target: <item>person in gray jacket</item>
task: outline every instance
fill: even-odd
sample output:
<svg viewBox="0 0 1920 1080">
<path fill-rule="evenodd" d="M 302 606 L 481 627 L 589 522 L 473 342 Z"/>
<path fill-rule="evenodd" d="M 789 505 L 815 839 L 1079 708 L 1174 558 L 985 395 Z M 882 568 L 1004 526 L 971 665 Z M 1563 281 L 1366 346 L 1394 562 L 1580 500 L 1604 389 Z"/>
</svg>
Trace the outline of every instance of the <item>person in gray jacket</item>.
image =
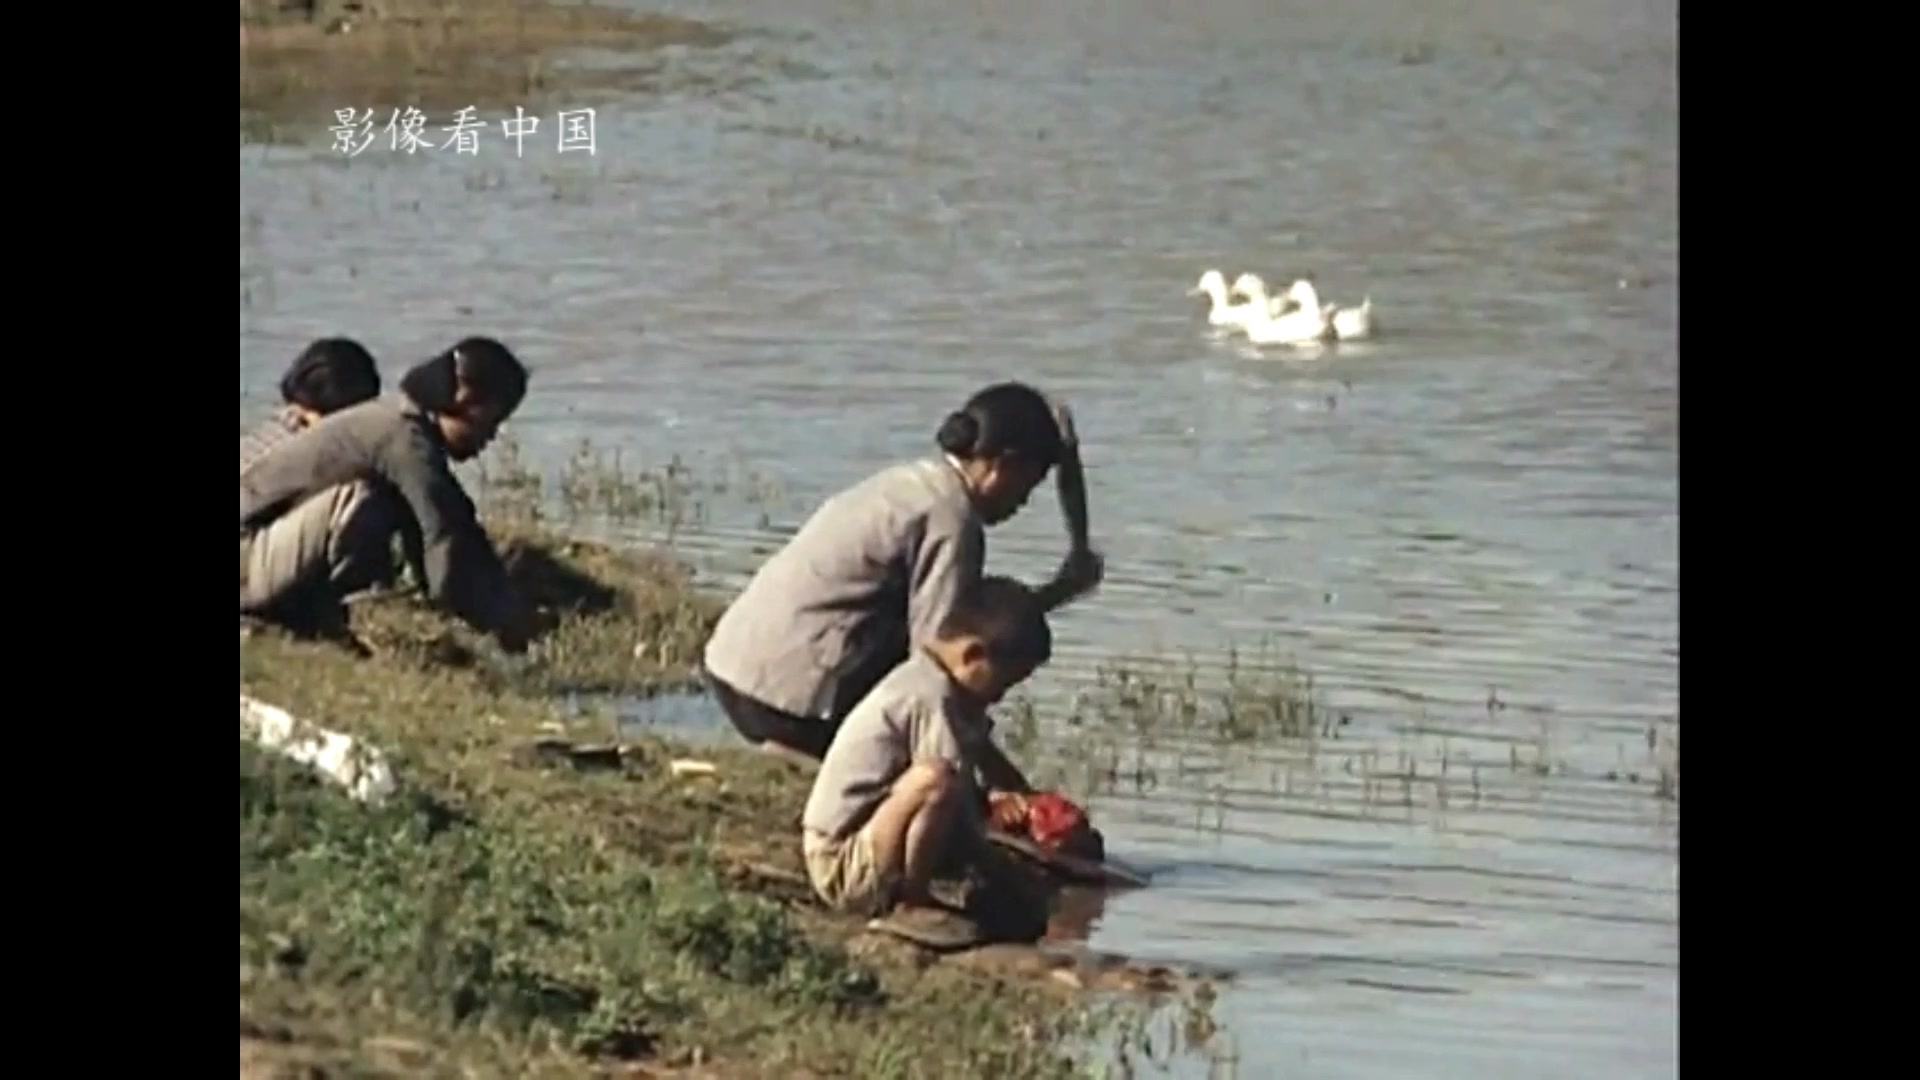
<svg viewBox="0 0 1920 1080">
<path fill-rule="evenodd" d="M 364 346 L 349 338 L 335 337 L 313 340 L 291 364 L 279 383 L 282 405 L 268 418 L 240 436 L 240 466 L 242 471 L 276 445 L 328 415 L 379 396 L 381 385 L 376 362 Z"/>
<path fill-rule="evenodd" d="M 524 398 L 528 375 L 518 359 L 498 341 L 474 336 L 405 373 L 397 396 L 375 399 L 334 412 L 272 447 L 242 470 L 240 481 L 240 610 L 300 632 L 336 633 L 345 627 L 344 598 L 383 579 L 391 569 L 392 536 L 398 531 L 409 564 L 436 603 L 517 653 L 526 647 L 531 622 L 450 463 L 480 454 Z"/>
<path fill-rule="evenodd" d="M 936 435 L 940 455 L 893 465 L 829 498 L 786 545 L 766 562 L 722 615 L 703 652 L 704 677 L 729 720 L 745 738 L 770 750 L 789 750 L 819 760 L 850 709 L 918 644 L 928 642 L 958 597 L 981 581 L 985 560 L 985 528 L 1012 518 L 1062 457 L 1065 428 L 1049 400 L 1028 385 L 1010 381 L 984 388 L 944 421 Z M 1054 581 L 1036 592 L 1048 612 L 1095 587 L 1104 573 L 1099 558 L 1089 552 L 1069 555 Z"/>
</svg>

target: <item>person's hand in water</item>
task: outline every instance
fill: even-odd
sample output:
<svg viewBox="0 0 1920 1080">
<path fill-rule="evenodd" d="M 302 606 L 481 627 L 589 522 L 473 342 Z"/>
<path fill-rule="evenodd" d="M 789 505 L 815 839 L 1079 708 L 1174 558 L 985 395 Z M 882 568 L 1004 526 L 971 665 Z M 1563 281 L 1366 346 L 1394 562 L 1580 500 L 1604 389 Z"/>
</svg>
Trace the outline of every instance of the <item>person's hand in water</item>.
<svg viewBox="0 0 1920 1080">
<path fill-rule="evenodd" d="M 1024 797 L 1017 793 L 997 790 L 988 793 L 988 821 L 992 827 L 1004 832 L 1019 832 L 1026 825 L 1027 807 Z"/>
<path fill-rule="evenodd" d="M 1055 577 L 1074 597 L 1082 596 L 1102 583 L 1104 579 L 1104 557 L 1091 550 L 1071 551 L 1064 560 Z"/>
</svg>

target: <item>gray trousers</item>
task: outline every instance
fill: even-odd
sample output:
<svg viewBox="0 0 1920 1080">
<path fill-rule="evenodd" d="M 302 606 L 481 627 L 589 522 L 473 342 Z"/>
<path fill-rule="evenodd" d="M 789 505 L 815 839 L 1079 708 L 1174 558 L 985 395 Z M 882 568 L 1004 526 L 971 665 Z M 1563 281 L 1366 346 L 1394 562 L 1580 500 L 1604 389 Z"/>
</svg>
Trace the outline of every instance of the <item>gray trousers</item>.
<svg viewBox="0 0 1920 1080">
<path fill-rule="evenodd" d="M 315 494 L 266 526 L 240 538 L 240 613 L 306 626 L 332 625 L 343 619 L 342 600 L 353 593 L 390 583 L 393 578 L 392 538 L 399 525 L 399 504 L 390 490 L 361 481 L 336 486 Z"/>
</svg>

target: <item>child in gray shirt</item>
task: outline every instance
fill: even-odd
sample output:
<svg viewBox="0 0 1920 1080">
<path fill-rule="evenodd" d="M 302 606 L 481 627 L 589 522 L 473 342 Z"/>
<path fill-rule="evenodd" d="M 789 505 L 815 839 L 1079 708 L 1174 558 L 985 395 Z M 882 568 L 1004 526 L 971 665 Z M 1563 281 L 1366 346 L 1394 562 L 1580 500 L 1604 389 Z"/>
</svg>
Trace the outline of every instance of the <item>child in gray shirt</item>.
<svg viewBox="0 0 1920 1080">
<path fill-rule="evenodd" d="M 987 577 L 958 598 L 930 641 L 915 650 L 852 709 L 823 760 L 803 815 L 803 852 L 810 880 L 821 899 L 835 910 L 878 916 L 897 906 L 906 914 L 935 906 L 928 890 L 934 868 L 954 845 L 972 846 L 984 841 L 983 800 L 974 777 L 977 771 L 990 792 L 1028 792 L 1031 785 L 992 743 L 988 708 L 1050 659 L 1051 636 L 1042 606 L 1031 589 L 1007 577 Z"/>
</svg>

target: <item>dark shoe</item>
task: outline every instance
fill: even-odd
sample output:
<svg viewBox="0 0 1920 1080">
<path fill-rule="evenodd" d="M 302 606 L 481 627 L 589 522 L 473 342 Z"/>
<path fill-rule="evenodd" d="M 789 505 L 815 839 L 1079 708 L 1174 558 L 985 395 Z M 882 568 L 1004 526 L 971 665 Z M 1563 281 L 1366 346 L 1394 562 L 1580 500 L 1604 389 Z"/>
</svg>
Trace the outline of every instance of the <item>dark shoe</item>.
<svg viewBox="0 0 1920 1080">
<path fill-rule="evenodd" d="M 518 748 L 510 756 L 522 764 L 549 766 L 567 765 L 581 771 L 600 769 L 619 769 L 625 764 L 628 748 L 618 745 L 580 745 L 561 738 L 541 738 L 525 746 Z"/>
<path fill-rule="evenodd" d="M 870 921 L 867 929 L 888 933 L 919 945 L 938 951 L 962 950 L 981 943 L 983 936 L 978 925 L 965 917 L 942 907 L 917 906 L 897 907 L 887 915 Z"/>
</svg>

